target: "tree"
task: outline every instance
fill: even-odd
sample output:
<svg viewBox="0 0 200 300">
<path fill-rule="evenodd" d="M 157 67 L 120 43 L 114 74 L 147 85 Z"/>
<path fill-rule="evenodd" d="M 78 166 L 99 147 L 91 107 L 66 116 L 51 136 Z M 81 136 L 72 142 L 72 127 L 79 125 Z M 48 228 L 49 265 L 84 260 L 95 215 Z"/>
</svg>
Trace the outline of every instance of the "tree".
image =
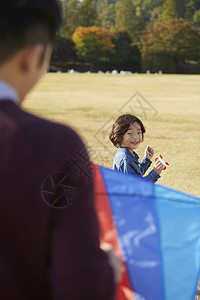
<svg viewBox="0 0 200 300">
<path fill-rule="evenodd" d="M 62 30 L 61 32 L 65 37 L 70 38 L 75 30 L 79 25 L 79 19 L 80 1 L 78 0 L 63 0 L 63 18 L 64 20 Z"/>
<path fill-rule="evenodd" d="M 89 27 L 90 26 L 96 25 L 98 22 L 98 16 L 96 6 L 94 3 L 94 0 L 83 0 L 81 3 L 79 11 L 79 22 L 78 20 L 79 26 Z"/>
<path fill-rule="evenodd" d="M 140 6 L 134 6 L 132 0 L 121 0 L 116 6 L 116 29 L 119 31 L 123 31 L 127 32 L 130 36 L 134 44 L 138 45 L 140 41 L 141 36 L 144 29 L 144 23 L 142 15 Z"/>
<path fill-rule="evenodd" d="M 95 3 L 94 4 L 94 0 L 82 0 L 84 1 L 76 0 L 63 0 L 63 1 L 64 22 L 63 27 L 62 34 L 70 39 L 77 27 L 82 26 L 86 26 L 84 27 L 96 25 L 98 22 L 98 16 Z"/>
<path fill-rule="evenodd" d="M 133 25 L 134 7 L 132 1 L 133 0 L 122 0 L 116 4 L 116 25 L 118 30 L 120 31 L 124 31 L 129 32 L 132 30 L 133 30 Z"/>
<path fill-rule="evenodd" d="M 78 56 L 91 64 L 91 70 L 93 70 L 93 65 L 97 62 L 101 60 L 105 60 L 107 55 L 113 52 L 114 45 L 112 43 L 112 37 L 109 31 L 103 28 L 100 28 L 96 26 L 91 26 L 93 27 L 78 27 L 74 33 L 72 37 L 73 40 L 75 44 Z"/>
<path fill-rule="evenodd" d="M 115 23 L 115 16 L 116 12 L 115 11 L 115 4 L 117 3 L 110 3 L 110 0 L 102 0 L 97 3 L 97 10 L 100 22 L 100 26 L 107 29 L 112 30 L 114 30 L 116 26 Z"/>
<path fill-rule="evenodd" d="M 196 10 L 198 11 L 195 11 L 195 13 L 193 17 L 193 23 L 195 26 L 200 28 L 200 10 Z"/>
<path fill-rule="evenodd" d="M 76 61 L 77 59 L 76 53 L 75 46 L 71 39 L 67 39 L 67 38 L 61 36 L 57 36 L 53 44 L 53 50 L 51 62 L 51 70 L 59 70 L 66 71 L 66 66 L 67 62 L 72 61 Z"/>
<path fill-rule="evenodd" d="M 162 4 L 167 0 L 144 0 L 142 1 L 141 2 L 141 8 L 143 12 L 143 16 L 145 20 L 145 22 L 147 25 L 149 21 L 151 18 L 153 10 L 155 14 L 156 9 L 162 6 Z"/>
<path fill-rule="evenodd" d="M 161 15 L 162 17 L 162 6 L 159 6 L 155 8 L 151 11 L 151 14 L 150 21 L 148 25 L 153 25 L 154 23 L 158 22 L 162 19 Z"/>
<path fill-rule="evenodd" d="M 163 21 L 167 21 L 171 19 L 175 19 L 179 18 L 179 14 L 175 0 L 166 0 L 162 6 L 162 12 L 161 17 Z"/>
<path fill-rule="evenodd" d="M 187 0 L 185 7 L 185 17 L 187 20 L 192 22 L 193 18 L 194 15 L 196 11 L 200 9 L 200 1 L 198 0 Z"/>
<path fill-rule="evenodd" d="M 180 65 L 185 63 L 186 60 L 198 60 L 200 57 L 200 35 L 199 31 L 195 29 L 187 22 L 183 19 L 172 19 L 167 22 L 163 23 L 155 23 L 151 28 L 147 29 L 143 36 L 142 43 L 142 58 L 143 70 L 149 68 L 153 71 L 157 71 L 161 69 L 166 72 L 177 72 Z"/>
<path fill-rule="evenodd" d="M 141 56 L 139 50 L 137 46 L 132 45 L 132 41 L 130 37 L 127 32 L 117 32 L 113 37 L 112 41 L 115 46 L 115 52 L 111 55 L 110 56 L 110 62 L 114 65 L 116 69 L 125 70 L 131 70 L 140 71 L 141 69 Z"/>
<path fill-rule="evenodd" d="M 141 40 L 143 40 L 143 33 L 147 28 L 151 28 L 154 23 L 166 23 L 171 19 L 177 19 L 181 16 L 186 19 L 193 26 L 200 27 L 199 15 L 200 5 L 200 0 L 62 0 L 64 11 L 64 24 L 61 33 L 62 36 L 71 39 L 74 32 L 79 26 L 84 27 L 99 26 L 107 29 L 112 34 L 124 32 L 131 38 L 131 44 L 129 44 L 127 39 L 120 34 L 113 42 L 116 47 L 112 47 L 112 52 L 114 48 L 117 52 L 109 56 L 106 54 L 99 55 L 99 60 L 104 61 L 106 66 L 107 58 L 114 62 L 117 56 L 121 61 L 125 59 L 124 55 L 127 46 L 127 52 L 133 45 L 137 46 L 133 49 L 140 49 L 145 47 L 141 44 Z M 184 61 L 184 57 L 182 56 L 175 58 L 175 54 L 170 56 L 171 63 L 165 64 L 164 69 L 174 65 L 174 71 L 181 60 Z M 164 63 L 166 55 L 168 58 L 169 52 L 163 48 L 163 52 L 159 52 L 159 55 L 153 57 L 158 65 L 162 59 L 163 63 Z M 173 28 L 174 32 L 172 32 L 170 37 L 167 32 L 165 38 L 161 36 L 161 45 L 165 39 L 166 44 L 168 36 L 171 40 L 176 31 Z M 185 38 L 182 37 L 183 49 L 184 48 Z M 144 57 L 143 55 L 143 61 L 147 61 Z M 79 57 L 83 57 L 79 52 Z M 176 58 L 179 62 L 175 63 Z M 183 36 L 186 34 L 182 31 Z M 175 43 L 176 45 L 176 38 L 174 38 Z M 149 55 L 145 55 L 146 59 Z M 86 55 L 83 56 L 86 60 Z M 157 40 L 157 46 L 159 43 Z M 97 54 L 95 60 L 98 56 Z"/>
</svg>

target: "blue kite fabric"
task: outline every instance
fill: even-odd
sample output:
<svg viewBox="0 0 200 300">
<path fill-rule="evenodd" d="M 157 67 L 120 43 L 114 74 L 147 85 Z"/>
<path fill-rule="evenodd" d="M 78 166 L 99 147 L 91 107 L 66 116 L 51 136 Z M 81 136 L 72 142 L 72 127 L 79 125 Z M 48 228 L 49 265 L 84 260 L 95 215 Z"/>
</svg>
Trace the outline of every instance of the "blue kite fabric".
<svg viewBox="0 0 200 300">
<path fill-rule="evenodd" d="M 197 290 L 198 280 L 200 273 L 200 199 L 162 186 L 153 184 L 134 175 L 125 174 L 118 172 L 99 166 L 98 168 L 101 175 L 117 234 L 118 243 L 121 249 L 128 277 L 133 294 L 133 299 L 142 300 L 194 300 Z"/>
</svg>

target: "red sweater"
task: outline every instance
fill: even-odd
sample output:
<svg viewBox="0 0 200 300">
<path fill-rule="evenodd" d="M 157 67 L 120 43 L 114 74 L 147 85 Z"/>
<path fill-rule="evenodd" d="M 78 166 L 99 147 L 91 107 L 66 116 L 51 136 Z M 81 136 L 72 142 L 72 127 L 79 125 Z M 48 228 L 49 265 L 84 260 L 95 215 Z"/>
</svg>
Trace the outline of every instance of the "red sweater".
<svg viewBox="0 0 200 300">
<path fill-rule="evenodd" d="M 106 254 L 99 249 L 99 233 L 94 206 L 94 194 L 92 172 L 90 162 L 83 143 L 79 137 L 71 128 L 41 119 L 25 112 L 11 101 L 0 101 L 0 225 L 0 299 L 9 300 L 102 300 L 109 300 L 114 299 L 115 289 L 112 270 L 108 264 Z"/>
</svg>

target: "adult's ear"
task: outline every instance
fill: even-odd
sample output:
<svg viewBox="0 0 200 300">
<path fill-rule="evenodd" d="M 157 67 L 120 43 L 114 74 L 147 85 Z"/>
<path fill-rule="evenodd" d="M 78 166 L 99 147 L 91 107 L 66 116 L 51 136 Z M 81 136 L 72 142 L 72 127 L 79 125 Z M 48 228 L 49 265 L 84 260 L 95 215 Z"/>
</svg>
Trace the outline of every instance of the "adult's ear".
<svg viewBox="0 0 200 300">
<path fill-rule="evenodd" d="M 39 43 L 27 47 L 22 51 L 21 56 L 21 64 L 20 62 L 21 71 L 24 73 L 30 73 L 36 69 L 38 69 L 40 65 L 42 55 L 44 54 L 45 48 L 43 44 Z"/>
</svg>

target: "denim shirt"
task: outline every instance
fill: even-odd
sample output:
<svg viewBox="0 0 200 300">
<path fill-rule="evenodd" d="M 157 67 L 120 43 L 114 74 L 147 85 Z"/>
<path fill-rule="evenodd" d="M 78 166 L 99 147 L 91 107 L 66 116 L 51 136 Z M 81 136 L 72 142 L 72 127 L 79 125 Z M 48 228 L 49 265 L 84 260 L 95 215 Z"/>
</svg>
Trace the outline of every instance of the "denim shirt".
<svg viewBox="0 0 200 300">
<path fill-rule="evenodd" d="M 119 171 L 126 173 L 134 174 L 139 176 L 142 177 L 150 166 L 152 162 L 147 158 L 145 157 L 144 156 L 140 163 L 139 161 L 139 157 L 135 152 L 131 153 L 126 147 L 120 146 L 117 151 L 114 157 L 113 164 L 113 169 Z M 143 178 L 145 178 L 154 183 L 160 178 L 160 175 L 154 170 L 152 170 L 148 175 Z"/>
</svg>

